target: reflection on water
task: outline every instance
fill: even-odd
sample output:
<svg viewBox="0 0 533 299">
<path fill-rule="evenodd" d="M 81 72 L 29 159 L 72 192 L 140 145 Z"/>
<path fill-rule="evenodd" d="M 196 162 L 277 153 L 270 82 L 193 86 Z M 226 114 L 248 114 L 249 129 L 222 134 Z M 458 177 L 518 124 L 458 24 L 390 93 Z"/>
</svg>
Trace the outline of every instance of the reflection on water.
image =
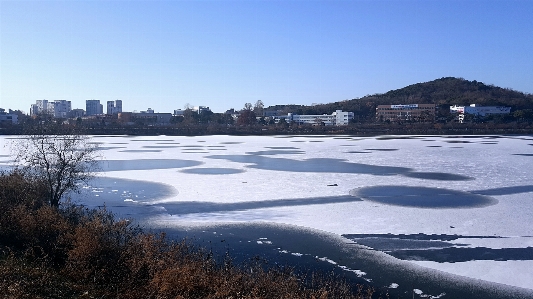
<svg viewBox="0 0 533 299">
<path fill-rule="evenodd" d="M 497 204 L 497 200 L 491 197 L 467 192 L 438 188 L 403 186 L 373 186 L 351 190 L 350 194 L 360 197 L 367 200 L 385 204 L 403 206 L 423 208 L 473 208 L 484 207 Z"/>
</svg>

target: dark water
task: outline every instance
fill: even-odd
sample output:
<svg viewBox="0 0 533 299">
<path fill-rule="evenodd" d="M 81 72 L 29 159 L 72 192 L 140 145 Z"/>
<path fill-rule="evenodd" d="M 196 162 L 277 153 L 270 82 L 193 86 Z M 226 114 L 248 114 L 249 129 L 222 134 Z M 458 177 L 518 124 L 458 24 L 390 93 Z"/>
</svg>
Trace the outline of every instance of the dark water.
<svg viewBox="0 0 533 299">
<path fill-rule="evenodd" d="M 383 293 L 388 293 L 390 298 L 435 298 L 440 295 L 444 298 L 482 298 L 486 299 L 507 298 L 533 298 L 533 291 L 471 279 L 431 270 L 394 260 L 379 252 L 346 241 L 342 241 L 325 233 L 289 226 L 262 224 L 226 225 L 201 229 L 190 228 L 186 229 L 164 228 L 171 238 L 187 238 L 197 244 L 210 250 L 221 258 L 228 253 L 238 265 L 253 260 L 262 260 L 266 265 L 295 267 L 298 273 L 309 273 L 313 271 L 334 274 L 354 284 L 368 284 Z M 412 289 L 419 289 L 423 291 L 422 295 L 415 294 Z M 398 288 L 390 288 L 392 283 L 398 284 Z"/>
<path fill-rule="evenodd" d="M 352 190 L 350 194 L 367 200 L 384 204 L 410 207 L 425 208 L 475 208 L 484 207 L 497 204 L 497 200 L 489 196 L 441 188 L 418 187 L 408 186 L 373 186 L 369 187 L 365 187 Z"/>
</svg>

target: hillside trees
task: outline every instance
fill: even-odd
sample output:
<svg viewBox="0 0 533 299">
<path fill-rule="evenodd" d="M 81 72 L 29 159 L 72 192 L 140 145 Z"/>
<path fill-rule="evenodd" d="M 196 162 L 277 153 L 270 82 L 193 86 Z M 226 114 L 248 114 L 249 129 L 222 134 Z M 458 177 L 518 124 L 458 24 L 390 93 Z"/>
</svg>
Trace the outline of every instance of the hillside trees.
<svg viewBox="0 0 533 299">
<path fill-rule="evenodd" d="M 46 200 L 51 207 L 58 207 L 63 196 L 71 192 L 76 192 L 80 190 L 80 184 L 89 181 L 93 176 L 98 164 L 98 144 L 90 142 L 90 137 L 82 134 L 73 128 L 55 124 L 48 123 L 29 130 L 26 135 L 14 140 L 11 148 L 14 153 L 17 164 L 16 170 L 45 183 L 46 189 Z"/>
</svg>

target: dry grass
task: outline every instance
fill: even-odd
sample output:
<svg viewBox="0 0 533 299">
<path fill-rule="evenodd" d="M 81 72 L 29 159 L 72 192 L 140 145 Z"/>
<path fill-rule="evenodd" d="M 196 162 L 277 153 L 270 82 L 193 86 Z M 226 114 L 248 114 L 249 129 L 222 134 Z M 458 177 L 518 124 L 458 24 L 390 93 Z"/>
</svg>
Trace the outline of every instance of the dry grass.
<svg viewBox="0 0 533 299">
<path fill-rule="evenodd" d="M 126 220 L 118 220 L 106 210 L 89 210 L 67 204 L 58 209 L 49 207 L 40 185 L 18 173 L 3 173 L 0 177 L 0 284 L 0 294 L 6 298 L 173 298 L 288 298 L 372 298 L 373 289 L 351 286 L 330 276 L 313 275 L 309 278 L 299 277 L 290 270 L 274 268 L 265 269 L 261 264 L 243 266 L 233 265 L 229 257 L 219 264 L 211 254 L 184 241 L 179 242 L 167 240 L 164 234 L 146 234 Z"/>
</svg>

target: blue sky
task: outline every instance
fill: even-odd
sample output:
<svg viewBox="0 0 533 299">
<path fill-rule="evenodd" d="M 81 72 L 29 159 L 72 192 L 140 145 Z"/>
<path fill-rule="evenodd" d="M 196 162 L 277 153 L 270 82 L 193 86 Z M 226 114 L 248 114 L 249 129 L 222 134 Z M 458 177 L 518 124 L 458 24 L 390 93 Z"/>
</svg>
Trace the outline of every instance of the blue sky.
<svg viewBox="0 0 533 299">
<path fill-rule="evenodd" d="M 31 104 L 39 99 L 72 101 L 73 108 L 85 108 L 85 99 L 98 99 L 103 103 L 109 100 L 122 99 L 124 111 L 145 110 L 150 107 L 157 112 L 171 112 L 175 109 L 183 109 L 186 104 L 208 106 L 215 112 L 223 112 L 229 108 L 242 109 L 245 103 L 261 100 L 265 105 L 326 103 L 361 97 L 447 76 L 461 77 L 533 94 L 533 0 L 473 1 L 403 0 L 389 1 L 314 1 L 310 0 L 288 1 L 147 1 L 0 1 L 0 108 L 28 111 Z"/>
</svg>

